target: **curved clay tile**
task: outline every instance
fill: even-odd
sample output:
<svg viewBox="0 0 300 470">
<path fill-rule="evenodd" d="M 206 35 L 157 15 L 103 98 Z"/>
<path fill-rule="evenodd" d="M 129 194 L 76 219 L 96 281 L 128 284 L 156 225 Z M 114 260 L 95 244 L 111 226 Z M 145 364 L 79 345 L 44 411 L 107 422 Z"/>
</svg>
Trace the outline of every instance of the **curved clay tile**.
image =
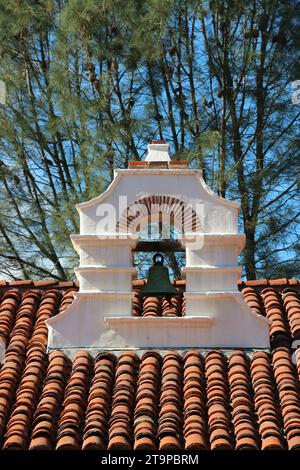
<svg viewBox="0 0 300 470">
<path fill-rule="evenodd" d="M 142 316 L 143 310 L 143 300 L 141 295 L 140 292 L 136 291 L 135 290 L 133 299 L 132 312 L 133 316 Z"/>
<path fill-rule="evenodd" d="M 159 408 L 160 376 L 161 357 L 156 353 L 149 352 L 144 355 L 140 365 L 137 385 L 136 404 L 134 414 L 134 450 L 153 450 L 157 448 L 157 427 Z"/>
<path fill-rule="evenodd" d="M 208 449 L 207 421 L 206 406 L 207 400 L 205 382 L 205 375 L 204 360 L 198 351 L 188 351 L 184 357 L 184 384 L 183 388 L 184 394 L 184 424 L 183 431 L 185 443 L 185 449 L 190 450 L 199 450 Z"/>
<path fill-rule="evenodd" d="M 270 332 L 271 339 L 275 336 L 284 335 L 287 339 L 288 335 L 288 327 L 287 320 L 283 307 L 279 293 L 273 288 L 270 287 L 262 290 L 261 294 L 264 302 L 266 313 L 267 318 L 271 321 Z"/>
<path fill-rule="evenodd" d="M 175 297 L 170 298 L 164 297 L 162 300 L 162 316 L 169 317 L 177 317 L 181 316 L 181 299 L 178 297 L 173 296 Z"/>
<path fill-rule="evenodd" d="M 281 347 L 274 350 L 272 355 L 274 375 L 276 381 L 277 389 L 279 393 L 280 404 L 283 417 L 284 429 L 289 449 L 300 449 L 300 399 L 299 388 L 296 377 L 296 371 L 288 348 Z"/>
<path fill-rule="evenodd" d="M 294 290 L 295 289 L 287 288 L 282 291 L 283 304 L 287 312 L 289 321 L 292 337 L 296 339 L 300 339 L 300 297 L 299 293 Z"/>
<path fill-rule="evenodd" d="M 205 368 L 207 387 L 207 402 L 208 424 L 209 435 L 211 447 L 212 450 L 221 449 L 234 449 L 234 443 L 232 425 L 230 417 L 229 398 L 229 387 L 227 375 L 227 367 L 226 360 L 222 352 L 216 350 L 208 353 L 205 360 Z"/>
<path fill-rule="evenodd" d="M 73 302 L 74 298 L 74 294 L 76 291 L 72 289 L 67 291 L 66 291 L 63 296 L 62 300 L 59 307 L 59 313 L 61 313 Z"/>
<path fill-rule="evenodd" d="M 6 352 L 5 361 L 1 370 L 0 375 L 1 404 L 0 409 L 0 440 L 2 440 L 6 429 L 6 447 L 10 446 L 15 447 L 22 448 L 26 443 L 19 431 L 14 433 L 11 431 L 12 423 L 10 423 L 10 435 L 7 434 L 8 430 L 6 426 L 10 411 L 16 399 L 15 395 L 19 381 L 23 372 L 28 342 L 33 330 L 39 297 L 35 292 L 31 293 L 29 292 L 23 295 L 21 302 L 17 311 L 15 324 L 12 330 L 9 343 Z M 46 359 L 43 351 L 39 358 L 41 362 Z M 27 356 L 26 366 L 30 357 L 31 350 L 29 349 Z"/>
<path fill-rule="evenodd" d="M 143 316 L 146 317 L 152 317 L 161 316 L 161 307 L 162 309 L 161 303 L 161 299 L 157 297 L 144 297 L 143 302 Z"/>
<path fill-rule="evenodd" d="M 0 336 L 6 343 L 8 339 L 14 324 L 17 310 L 21 300 L 21 295 L 16 291 L 11 291 L 4 293 L 1 299 L 0 312 Z"/>
<path fill-rule="evenodd" d="M 247 287 L 242 290 L 242 293 L 246 302 L 251 309 L 252 309 L 257 313 L 263 315 L 264 313 L 263 307 L 261 303 L 259 295 L 255 290 L 255 289 L 251 287 Z"/>
<path fill-rule="evenodd" d="M 44 325 L 44 320 L 41 326 L 41 317 L 46 319 L 51 316 L 52 310 L 47 309 L 47 316 L 45 313 L 43 301 L 39 304 L 39 307 L 35 313 L 37 303 L 40 299 L 40 293 L 32 292 L 23 294 L 23 301 L 17 314 L 17 322 L 20 328 L 15 330 L 14 338 L 20 334 L 24 325 L 36 318 L 33 332 L 31 337 L 28 342 L 28 347 L 26 355 L 25 367 L 20 384 L 17 391 L 15 404 L 8 423 L 3 449 L 24 449 L 28 448 L 31 432 L 33 416 L 41 391 L 41 387 L 44 377 L 48 361 L 48 357 L 45 353 L 47 344 L 47 331 Z"/>
<path fill-rule="evenodd" d="M 72 372 L 67 384 L 64 397 L 63 408 L 59 422 L 57 437 L 58 439 L 56 449 L 80 449 L 81 447 L 85 413 L 87 402 L 92 364 L 92 359 L 88 352 L 84 351 L 78 351 L 73 362 Z"/>
<path fill-rule="evenodd" d="M 112 411 L 109 423 L 109 435 L 108 450 L 128 450 L 132 448 L 133 428 L 133 412 L 135 404 L 136 385 L 137 377 L 137 370 L 139 359 L 134 353 L 126 352 L 121 355 L 118 361 L 116 372 L 116 378 L 113 393 Z"/>
<path fill-rule="evenodd" d="M 60 351 L 50 353 L 49 358 L 49 363 L 45 379 L 43 385 L 40 398 L 34 416 L 30 443 L 29 448 L 35 450 L 50 450 L 55 448 L 60 408 L 63 402 L 66 380 L 68 379 L 70 370 L 70 360 Z"/>
<path fill-rule="evenodd" d="M 113 355 L 100 354 L 95 360 L 94 369 L 94 374 L 89 392 L 88 402 L 86 414 L 82 449 L 87 450 L 93 449 L 96 450 L 103 450 L 107 448 L 108 440 L 108 424 L 111 411 L 112 394 L 115 376 L 115 366 L 116 360 Z"/>
<path fill-rule="evenodd" d="M 182 366 L 182 357 L 177 353 L 172 351 L 165 354 L 163 358 L 162 371 L 162 382 L 160 398 L 160 408 L 158 434 L 160 450 L 175 450 L 182 449 L 183 445 L 183 412 L 182 407 L 183 403 L 182 388 L 183 383 Z"/>
<path fill-rule="evenodd" d="M 269 282 L 247 285 L 243 290 L 246 301 L 260 314 L 266 314 L 271 321 L 270 336 L 282 335 L 288 339 L 286 347 L 275 347 L 278 342 L 272 342 L 272 353 L 260 352 L 233 351 L 227 360 L 222 351 L 210 351 L 205 358 L 198 351 L 188 350 L 183 357 L 173 350 L 165 354 L 149 350 L 140 360 L 134 352 L 126 351 L 117 359 L 115 353 L 102 351 L 94 360 L 86 351 L 78 353 L 72 361 L 59 351 L 50 354 L 46 352 L 48 331 L 44 322 L 72 303 L 76 286 L 67 282 L 63 289 L 61 284 L 19 284 L 12 288 L 6 283 L 0 285 L 0 335 L 7 343 L 5 360 L 0 370 L 0 447 L 11 449 L 53 449 L 57 448 L 80 449 L 133 449 L 200 449 L 204 448 L 221 449 L 300 449 L 300 410 L 298 380 L 300 376 L 300 347 L 296 351 L 300 328 L 300 311 L 299 282 L 290 282 L 285 286 L 280 283 Z M 133 313 L 153 315 L 184 313 L 184 298 L 176 297 L 180 307 L 170 308 L 164 299 L 150 298 L 142 305 L 138 296 L 134 301 Z"/>
<path fill-rule="evenodd" d="M 235 351 L 229 356 L 228 367 L 228 371 L 230 394 L 230 401 L 232 409 L 232 424 L 233 422 L 237 450 L 257 450 L 259 447 L 259 438 L 255 421 L 255 409 L 252 394 L 252 390 L 250 386 L 251 381 L 250 376 L 250 362 L 244 351 Z"/>
<path fill-rule="evenodd" d="M 282 421 L 280 413 L 280 407 L 278 403 L 272 370 L 270 356 L 264 352 L 255 352 L 251 362 L 251 376 L 254 393 L 254 399 L 255 407 L 258 418 L 259 432 L 261 439 L 261 446 L 262 450 L 284 449 L 284 442 L 282 432 Z"/>
</svg>

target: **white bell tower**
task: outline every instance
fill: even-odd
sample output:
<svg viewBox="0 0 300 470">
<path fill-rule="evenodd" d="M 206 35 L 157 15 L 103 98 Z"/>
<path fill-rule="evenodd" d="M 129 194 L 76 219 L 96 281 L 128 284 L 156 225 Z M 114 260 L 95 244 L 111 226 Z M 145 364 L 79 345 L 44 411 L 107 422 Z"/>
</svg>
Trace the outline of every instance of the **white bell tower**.
<svg viewBox="0 0 300 470">
<path fill-rule="evenodd" d="M 210 190 L 202 178 L 201 170 L 188 169 L 181 161 L 171 161 L 169 153 L 169 145 L 160 141 L 148 145 L 148 157 L 142 162 L 132 162 L 127 169 L 116 170 L 114 180 L 105 192 L 92 200 L 76 205 L 80 216 L 80 234 L 70 236 L 73 244 L 79 255 L 79 266 L 75 271 L 80 284 L 79 292 L 75 294 L 74 302 L 63 312 L 48 320 L 49 337 L 48 350 L 84 348 L 94 350 L 216 348 L 269 348 L 269 323 L 267 319 L 257 314 L 247 306 L 237 288 L 237 282 L 241 274 L 237 260 L 244 243 L 244 236 L 237 232 L 238 204 L 219 197 Z M 171 213 L 175 224 L 182 232 L 181 242 L 186 252 L 186 265 L 183 270 L 186 281 L 185 301 L 186 312 L 184 317 L 132 317 L 132 278 L 137 274 L 133 264 L 132 250 L 137 244 L 139 233 L 151 217 L 155 221 L 159 213 L 168 218 Z"/>
</svg>

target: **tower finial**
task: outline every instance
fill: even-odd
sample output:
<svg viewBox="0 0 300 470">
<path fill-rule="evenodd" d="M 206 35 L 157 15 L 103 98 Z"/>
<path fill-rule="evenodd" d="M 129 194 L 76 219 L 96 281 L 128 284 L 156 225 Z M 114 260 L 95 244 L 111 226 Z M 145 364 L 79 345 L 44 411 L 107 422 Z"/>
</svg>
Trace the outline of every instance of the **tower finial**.
<svg viewBox="0 0 300 470">
<path fill-rule="evenodd" d="M 165 140 L 153 140 L 151 144 L 148 145 L 148 154 L 145 160 L 148 162 L 167 162 L 171 161 L 171 159 L 169 153 L 169 144 L 166 143 Z"/>
</svg>

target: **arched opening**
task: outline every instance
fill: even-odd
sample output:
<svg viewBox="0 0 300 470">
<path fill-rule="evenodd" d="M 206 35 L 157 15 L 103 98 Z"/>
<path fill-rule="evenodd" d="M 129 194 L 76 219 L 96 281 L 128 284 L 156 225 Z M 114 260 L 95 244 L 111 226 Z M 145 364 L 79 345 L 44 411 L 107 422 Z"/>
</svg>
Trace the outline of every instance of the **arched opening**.
<svg viewBox="0 0 300 470">
<path fill-rule="evenodd" d="M 181 270 L 185 265 L 185 251 L 180 243 L 180 239 L 182 232 L 175 223 L 173 215 L 167 216 L 161 212 L 152 217 L 148 215 L 146 223 L 140 222 L 139 235 L 137 246 L 133 253 L 134 265 L 137 270 L 139 278 L 146 278 L 150 266 L 152 262 L 153 255 L 157 252 L 163 253 L 164 259 L 164 264 L 168 267 L 171 280 L 177 280 L 181 279 Z"/>
<path fill-rule="evenodd" d="M 177 198 L 163 195 L 152 195 L 140 199 L 130 204 L 122 214 L 117 223 L 116 231 L 124 233 L 129 232 L 133 233 L 140 232 L 141 228 L 147 223 L 150 216 L 151 222 L 158 221 L 161 216 L 162 218 L 170 224 L 170 220 L 182 234 L 197 232 L 201 231 L 202 225 L 199 218 L 194 209 L 191 205 Z"/>
<path fill-rule="evenodd" d="M 136 234 L 138 238 L 138 242 L 133 254 L 134 264 L 137 269 L 138 274 L 138 278 L 146 278 L 154 253 L 160 251 L 164 256 L 166 265 L 169 269 L 171 279 L 181 279 L 181 268 L 185 266 L 185 250 L 180 242 L 180 238 L 186 233 L 200 232 L 201 228 L 200 220 L 195 211 L 190 205 L 181 200 L 174 197 L 159 195 L 153 195 L 140 199 L 129 205 L 127 209 L 121 216 L 117 225 L 117 230 L 122 233 L 132 233 Z"/>
</svg>

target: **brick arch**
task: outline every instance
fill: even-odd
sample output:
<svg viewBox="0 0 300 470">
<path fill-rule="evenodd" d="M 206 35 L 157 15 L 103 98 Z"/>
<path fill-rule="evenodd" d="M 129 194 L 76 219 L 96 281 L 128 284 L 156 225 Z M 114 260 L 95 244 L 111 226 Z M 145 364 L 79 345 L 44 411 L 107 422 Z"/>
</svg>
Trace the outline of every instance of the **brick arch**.
<svg viewBox="0 0 300 470">
<path fill-rule="evenodd" d="M 145 197 L 131 203 L 123 213 L 117 223 L 117 231 L 124 233 L 128 232 L 128 228 L 131 226 L 137 227 L 141 221 L 150 216 L 162 213 L 165 217 L 169 216 L 173 218 L 175 226 L 180 226 L 183 233 L 189 233 L 199 231 L 202 225 L 198 216 L 194 209 L 190 205 L 179 199 L 171 196 L 161 195 L 151 195 L 146 197 Z"/>
</svg>

